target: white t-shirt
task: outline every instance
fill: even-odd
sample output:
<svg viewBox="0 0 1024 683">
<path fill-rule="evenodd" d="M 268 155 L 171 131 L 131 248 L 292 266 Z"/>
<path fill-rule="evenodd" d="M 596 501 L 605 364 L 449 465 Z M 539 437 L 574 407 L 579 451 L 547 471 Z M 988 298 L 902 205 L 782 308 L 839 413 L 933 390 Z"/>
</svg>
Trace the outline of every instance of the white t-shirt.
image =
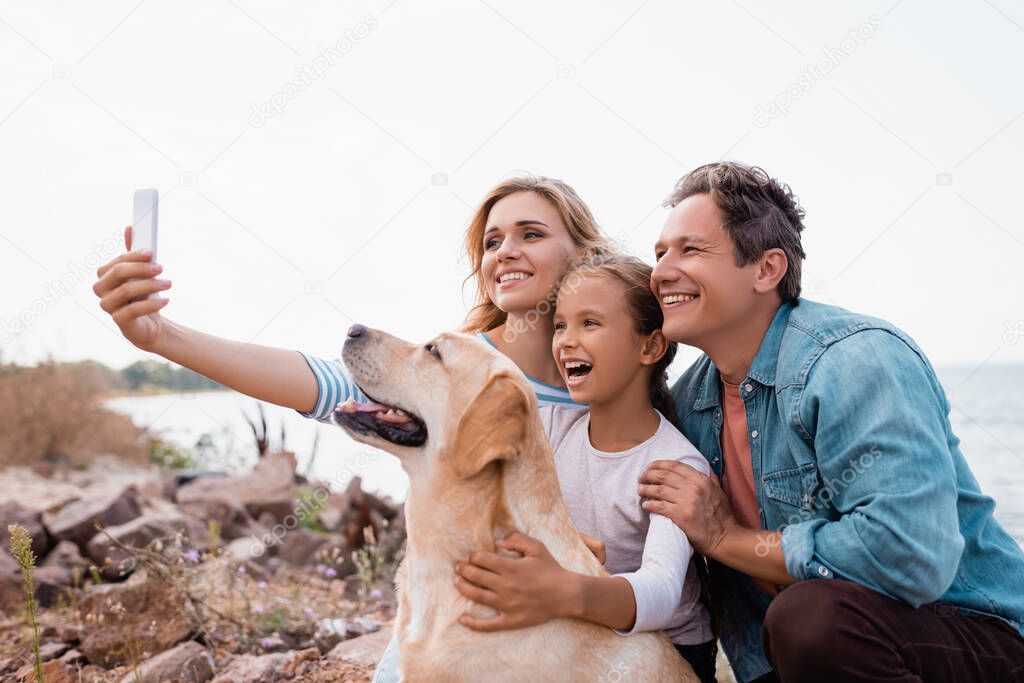
<svg viewBox="0 0 1024 683">
<path fill-rule="evenodd" d="M 700 599 L 700 584 L 692 561 L 692 547 L 684 533 L 667 517 L 643 510 L 637 490 L 639 477 L 651 462 L 658 460 L 674 460 L 690 465 L 705 475 L 710 472 L 707 462 L 695 447 L 659 412 L 660 425 L 654 434 L 644 442 L 626 451 L 606 452 L 594 449 L 589 437 L 590 414 L 585 408 L 545 405 L 540 407 L 540 415 L 553 450 L 560 486 L 572 520 L 579 530 L 604 542 L 606 550 L 605 569 L 611 574 L 626 579 L 632 587 L 636 601 L 636 620 L 631 631 L 617 631 L 623 634 L 663 629 L 674 643 L 689 645 L 703 643 L 713 639 L 708 611 Z"/>
</svg>

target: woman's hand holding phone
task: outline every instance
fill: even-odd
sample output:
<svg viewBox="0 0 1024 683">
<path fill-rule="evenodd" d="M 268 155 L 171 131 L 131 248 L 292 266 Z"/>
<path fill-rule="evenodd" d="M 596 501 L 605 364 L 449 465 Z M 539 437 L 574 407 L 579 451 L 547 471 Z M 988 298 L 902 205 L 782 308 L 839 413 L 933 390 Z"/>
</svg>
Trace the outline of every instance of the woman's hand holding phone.
<svg viewBox="0 0 1024 683">
<path fill-rule="evenodd" d="M 151 255 L 143 250 L 132 251 L 131 226 L 125 228 L 124 238 L 127 251 L 101 266 L 97 271 L 98 279 L 92 289 L 100 299 L 100 307 L 110 315 L 125 337 L 135 346 L 146 351 L 155 352 L 165 325 L 159 311 L 170 301 L 165 297 L 142 298 L 150 294 L 169 289 L 172 281 L 155 277 L 163 270 L 161 265 L 151 262 Z"/>
</svg>

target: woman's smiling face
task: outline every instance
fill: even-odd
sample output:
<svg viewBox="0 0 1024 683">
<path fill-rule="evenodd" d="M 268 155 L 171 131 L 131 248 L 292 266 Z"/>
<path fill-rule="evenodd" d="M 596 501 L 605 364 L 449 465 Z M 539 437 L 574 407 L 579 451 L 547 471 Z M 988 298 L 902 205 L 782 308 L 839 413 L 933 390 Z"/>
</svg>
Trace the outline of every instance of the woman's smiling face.
<svg viewBox="0 0 1024 683">
<path fill-rule="evenodd" d="M 508 195 L 494 204 L 489 213 L 484 235 L 484 252 L 481 264 L 481 274 L 491 301 L 505 312 L 523 312 L 537 307 L 540 302 L 552 296 L 553 288 L 567 265 L 569 258 L 576 253 L 577 247 L 555 208 L 548 200 L 533 192 L 521 191 Z"/>
</svg>

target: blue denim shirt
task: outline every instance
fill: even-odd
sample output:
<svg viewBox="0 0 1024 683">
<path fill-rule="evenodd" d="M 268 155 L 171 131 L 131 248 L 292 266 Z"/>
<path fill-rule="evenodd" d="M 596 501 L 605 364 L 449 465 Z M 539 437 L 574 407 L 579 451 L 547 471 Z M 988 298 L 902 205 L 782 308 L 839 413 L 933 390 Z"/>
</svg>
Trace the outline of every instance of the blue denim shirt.
<svg viewBox="0 0 1024 683">
<path fill-rule="evenodd" d="M 993 518 L 994 501 L 982 493 L 961 452 L 948 418 L 950 405 L 929 361 L 909 336 L 885 321 L 801 299 L 779 307 L 740 390 L 745 404 L 755 487 L 763 529 L 780 530 L 787 571 L 798 580 L 839 578 L 853 581 L 914 606 L 938 601 L 960 611 L 1000 617 L 1024 633 L 1024 551 Z M 739 680 L 748 681 L 771 670 L 763 652 L 761 627 L 769 599 L 745 575 L 713 562 L 713 576 L 720 587 L 724 648 Z M 671 389 L 684 433 L 704 455 L 717 475 L 722 473 L 721 432 L 723 422 L 719 372 L 707 356 L 700 357 Z"/>
</svg>

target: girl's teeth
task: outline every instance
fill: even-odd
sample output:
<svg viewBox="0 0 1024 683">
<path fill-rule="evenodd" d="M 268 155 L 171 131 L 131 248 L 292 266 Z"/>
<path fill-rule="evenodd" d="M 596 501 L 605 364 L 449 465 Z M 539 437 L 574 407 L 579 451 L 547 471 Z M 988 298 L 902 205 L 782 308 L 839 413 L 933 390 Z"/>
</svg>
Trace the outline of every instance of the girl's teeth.
<svg viewBox="0 0 1024 683">
<path fill-rule="evenodd" d="M 511 280 L 523 280 L 530 276 L 525 273 L 520 273 L 511 273 L 503 275 L 499 278 L 499 282 L 505 282 Z"/>
<path fill-rule="evenodd" d="M 687 302 L 691 301 L 697 297 L 694 295 L 670 295 L 662 298 L 665 304 L 669 304 L 677 302 Z"/>
</svg>

